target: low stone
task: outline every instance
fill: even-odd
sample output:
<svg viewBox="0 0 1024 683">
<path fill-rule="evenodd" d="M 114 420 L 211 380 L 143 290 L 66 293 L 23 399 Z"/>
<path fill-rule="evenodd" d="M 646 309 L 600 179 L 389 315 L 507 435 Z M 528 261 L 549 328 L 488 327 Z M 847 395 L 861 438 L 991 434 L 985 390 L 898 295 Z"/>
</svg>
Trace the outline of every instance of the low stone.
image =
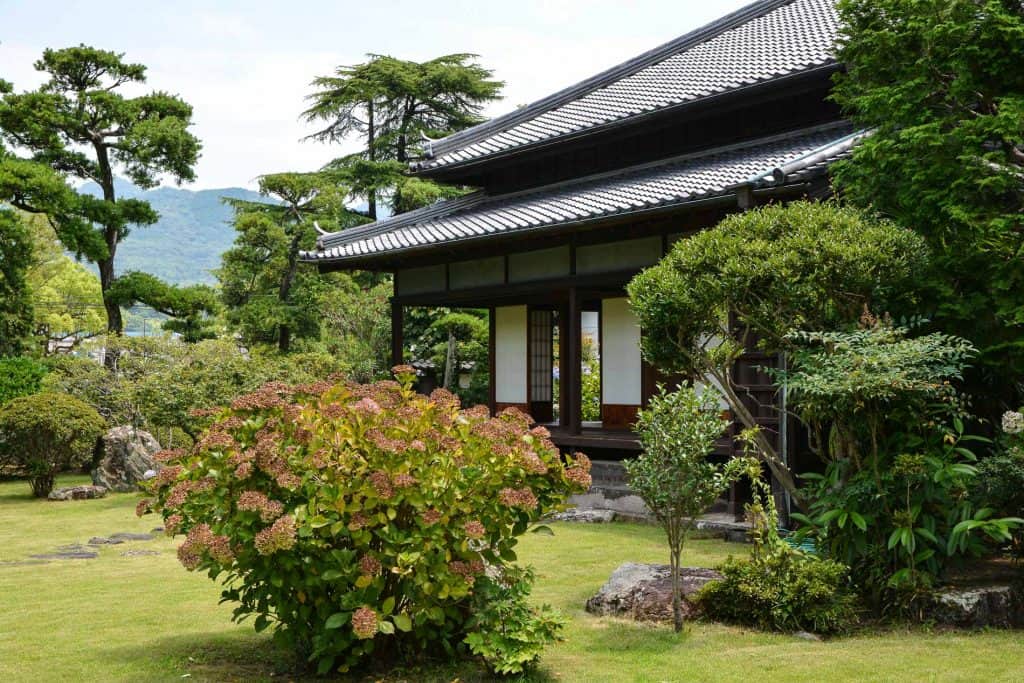
<svg viewBox="0 0 1024 683">
<path fill-rule="evenodd" d="M 606 583 L 586 604 L 586 611 L 597 615 L 625 617 L 640 621 L 673 621 L 672 602 L 671 570 L 669 565 L 626 563 L 616 569 Z M 721 574 L 711 569 L 685 567 L 681 570 L 682 604 L 683 619 L 689 619 L 699 615 L 700 609 L 693 597 L 707 582 L 723 578 Z"/>
<path fill-rule="evenodd" d="M 157 527 L 152 528 L 150 533 L 157 534 L 161 534 L 165 532 L 165 528 L 162 526 L 157 526 Z"/>
<path fill-rule="evenodd" d="M 609 523 L 615 520 L 617 514 L 612 510 L 586 510 L 577 508 L 573 508 L 555 514 L 551 516 L 551 521 L 560 521 L 584 523 Z"/>
<path fill-rule="evenodd" d="M 60 552 L 49 553 L 30 555 L 29 558 L 40 560 L 55 560 L 78 559 L 93 559 L 98 557 L 98 553 L 89 551 L 64 551 Z"/>
<path fill-rule="evenodd" d="M 793 634 L 794 637 L 798 639 L 814 642 L 818 642 L 822 641 L 822 638 L 816 634 L 810 632 L 804 631 L 798 631 Z"/>
<path fill-rule="evenodd" d="M 163 467 L 152 458 L 162 447 L 150 433 L 130 426 L 121 426 L 110 429 L 103 437 L 103 455 L 97 467 L 92 473 L 93 484 L 118 492 L 130 492 L 138 490 L 140 482 L 144 481 L 148 472 L 156 472 Z"/>
<path fill-rule="evenodd" d="M 157 555 L 161 554 L 157 551 L 147 550 L 129 550 L 121 553 L 121 557 L 128 557 L 151 556 Z"/>
<path fill-rule="evenodd" d="M 931 605 L 928 611 L 928 617 L 937 623 L 943 625 L 971 628 L 998 627 L 1004 628 L 1024 626 L 1024 596 L 1019 595 L 1010 585 L 994 585 L 969 588 L 949 588 L 939 591 L 933 596 Z"/>
<path fill-rule="evenodd" d="M 114 540 L 122 541 L 141 541 L 152 540 L 156 537 L 149 533 L 140 533 L 120 532 L 111 535 L 110 538 Z"/>
<path fill-rule="evenodd" d="M 95 546 L 98 545 L 113 545 L 125 543 L 123 539 L 108 538 L 100 537 L 91 537 L 87 544 Z"/>
<path fill-rule="evenodd" d="M 66 487 L 54 489 L 48 496 L 48 500 L 53 501 L 62 501 L 92 499 L 96 499 L 105 497 L 107 493 L 107 489 L 103 487 L 92 485 L 80 485 L 78 486 Z"/>
</svg>

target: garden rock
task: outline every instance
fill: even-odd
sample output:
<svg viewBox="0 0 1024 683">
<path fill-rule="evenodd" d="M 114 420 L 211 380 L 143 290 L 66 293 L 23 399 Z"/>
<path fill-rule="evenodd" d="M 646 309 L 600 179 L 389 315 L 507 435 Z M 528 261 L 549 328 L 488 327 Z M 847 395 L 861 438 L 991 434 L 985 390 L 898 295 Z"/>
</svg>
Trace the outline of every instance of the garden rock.
<svg viewBox="0 0 1024 683">
<path fill-rule="evenodd" d="M 581 522 L 579 523 L 609 523 L 615 520 L 616 516 L 616 512 L 612 510 L 584 509 L 573 508 L 555 514 L 551 516 L 551 521 Z"/>
<path fill-rule="evenodd" d="M 101 545 L 110 545 L 123 544 L 125 540 L 119 539 L 100 537 L 93 537 L 88 540 L 88 545 L 94 546 Z"/>
<path fill-rule="evenodd" d="M 152 458 L 162 447 L 153 436 L 145 431 L 128 426 L 111 428 L 103 437 L 103 456 L 98 466 L 92 473 L 93 483 L 116 492 L 130 492 L 138 490 L 138 484 L 145 480 L 148 471 L 158 471 L 162 466 Z"/>
<path fill-rule="evenodd" d="M 155 536 L 149 533 L 142 533 L 121 532 L 110 535 L 110 539 L 116 541 L 144 541 L 153 540 Z"/>
<path fill-rule="evenodd" d="M 586 611 L 596 615 L 625 617 L 640 621 L 672 621 L 672 605 L 671 574 L 670 565 L 626 563 L 615 570 L 606 584 L 586 604 Z M 681 571 L 683 618 L 688 619 L 699 615 L 699 606 L 691 599 L 708 582 L 722 578 L 721 574 L 711 569 L 684 567 Z"/>
<path fill-rule="evenodd" d="M 101 486 L 89 485 L 80 485 L 78 486 L 66 487 L 55 489 L 49 493 L 48 500 L 55 501 L 62 501 L 92 499 L 103 498 L 107 493 L 107 489 Z"/>
<path fill-rule="evenodd" d="M 942 590 L 935 594 L 928 616 L 938 624 L 970 628 L 1024 626 L 1024 599 L 1009 585 L 995 585 L 982 587 Z"/>
</svg>

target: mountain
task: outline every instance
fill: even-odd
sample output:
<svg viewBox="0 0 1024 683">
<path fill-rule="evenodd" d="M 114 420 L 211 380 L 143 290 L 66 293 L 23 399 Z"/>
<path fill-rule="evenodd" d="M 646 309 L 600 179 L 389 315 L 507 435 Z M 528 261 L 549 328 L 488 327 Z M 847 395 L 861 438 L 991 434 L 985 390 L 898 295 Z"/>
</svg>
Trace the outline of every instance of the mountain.
<svg viewBox="0 0 1024 683">
<path fill-rule="evenodd" d="M 115 260 L 115 269 L 118 274 L 131 270 L 148 272 L 174 284 L 216 283 L 212 271 L 220 266 L 221 254 L 232 246 L 236 234 L 231 224 L 233 209 L 222 201 L 222 197 L 267 202 L 267 198 L 253 191 L 237 187 L 196 191 L 166 186 L 144 191 L 121 178 L 115 180 L 115 190 L 119 198 L 136 198 L 148 201 L 161 217 L 153 226 L 135 228 L 119 246 Z M 89 183 L 82 187 L 81 191 L 98 196 L 102 194 L 97 184 Z"/>
</svg>

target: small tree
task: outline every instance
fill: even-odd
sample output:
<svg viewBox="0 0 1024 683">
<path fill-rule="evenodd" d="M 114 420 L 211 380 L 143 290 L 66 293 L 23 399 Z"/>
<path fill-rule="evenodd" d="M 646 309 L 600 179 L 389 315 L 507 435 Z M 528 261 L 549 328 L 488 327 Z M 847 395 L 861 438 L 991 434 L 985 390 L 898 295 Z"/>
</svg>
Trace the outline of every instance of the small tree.
<svg viewBox="0 0 1024 683">
<path fill-rule="evenodd" d="M 0 464 L 16 467 L 29 476 L 33 494 L 37 497 L 45 497 L 53 490 L 55 476 L 60 472 L 84 466 L 90 462 L 97 440 L 105 430 L 105 421 L 92 407 L 69 395 L 56 393 L 41 393 L 14 399 L 0 410 Z"/>
<path fill-rule="evenodd" d="M 638 458 L 624 463 L 632 490 L 643 499 L 666 533 L 670 551 L 674 626 L 677 632 L 682 629 L 683 621 L 681 605 L 680 558 L 684 543 L 698 516 L 705 512 L 725 490 L 743 472 L 738 459 L 725 464 L 713 463 L 708 457 L 729 423 L 722 418 L 716 394 L 708 389 L 699 395 L 692 387 L 684 386 L 671 393 L 666 393 L 663 386 L 658 395 L 652 398 L 648 407 L 640 412 L 636 427 L 645 451 Z"/>
<path fill-rule="evenodd" d="M 787 335 L 794 330 L 817 331 L 841 329 L 856 323 L 865 306 L 885 310 L 895 302 L 912 299 L 916 279 L 927 262 L 928 251 L 922 238 L 905 229 L 835 203 L 795 202 L 784 206 L 774 205 L 727 217 L 717 226 L 680 241 L 660 263 L 640 273 L 628 286 L 631 304 L 645 333 L 642 343 L 645 358 L 664 371 L 710 380 L 721 390 L 733 413 L 754 441 L 756 453 L 799 507 L 805 507 L 792 472 L 767 435 L 758 430 L 758 421 L 733 377 L 733 365 L 752 345 L 768 353 L 784 354 L 793 346 Z"/>
</svg>

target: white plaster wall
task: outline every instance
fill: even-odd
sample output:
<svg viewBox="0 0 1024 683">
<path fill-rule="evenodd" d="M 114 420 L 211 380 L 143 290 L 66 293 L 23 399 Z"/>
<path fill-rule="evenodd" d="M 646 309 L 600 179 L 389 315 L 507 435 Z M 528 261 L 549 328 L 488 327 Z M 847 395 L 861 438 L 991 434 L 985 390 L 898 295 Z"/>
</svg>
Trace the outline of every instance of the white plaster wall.
<svg viewBox="0 0 1024 683">
<path fill-rule="evenodd" d="M 527 403 L 527 306 L 510 306 L 495 308 L 495 402 L 500 403 Z"/>
<path fill-rule="evenodd" d="M 642 401 L 642 367 L 640 343 L 641 335 L 639 323 L 629 306 L 626 297 L 602 300 L 602 331 L 601 354 L 602 378 L 602 404 L 640 405 Z"/>
</svg>

